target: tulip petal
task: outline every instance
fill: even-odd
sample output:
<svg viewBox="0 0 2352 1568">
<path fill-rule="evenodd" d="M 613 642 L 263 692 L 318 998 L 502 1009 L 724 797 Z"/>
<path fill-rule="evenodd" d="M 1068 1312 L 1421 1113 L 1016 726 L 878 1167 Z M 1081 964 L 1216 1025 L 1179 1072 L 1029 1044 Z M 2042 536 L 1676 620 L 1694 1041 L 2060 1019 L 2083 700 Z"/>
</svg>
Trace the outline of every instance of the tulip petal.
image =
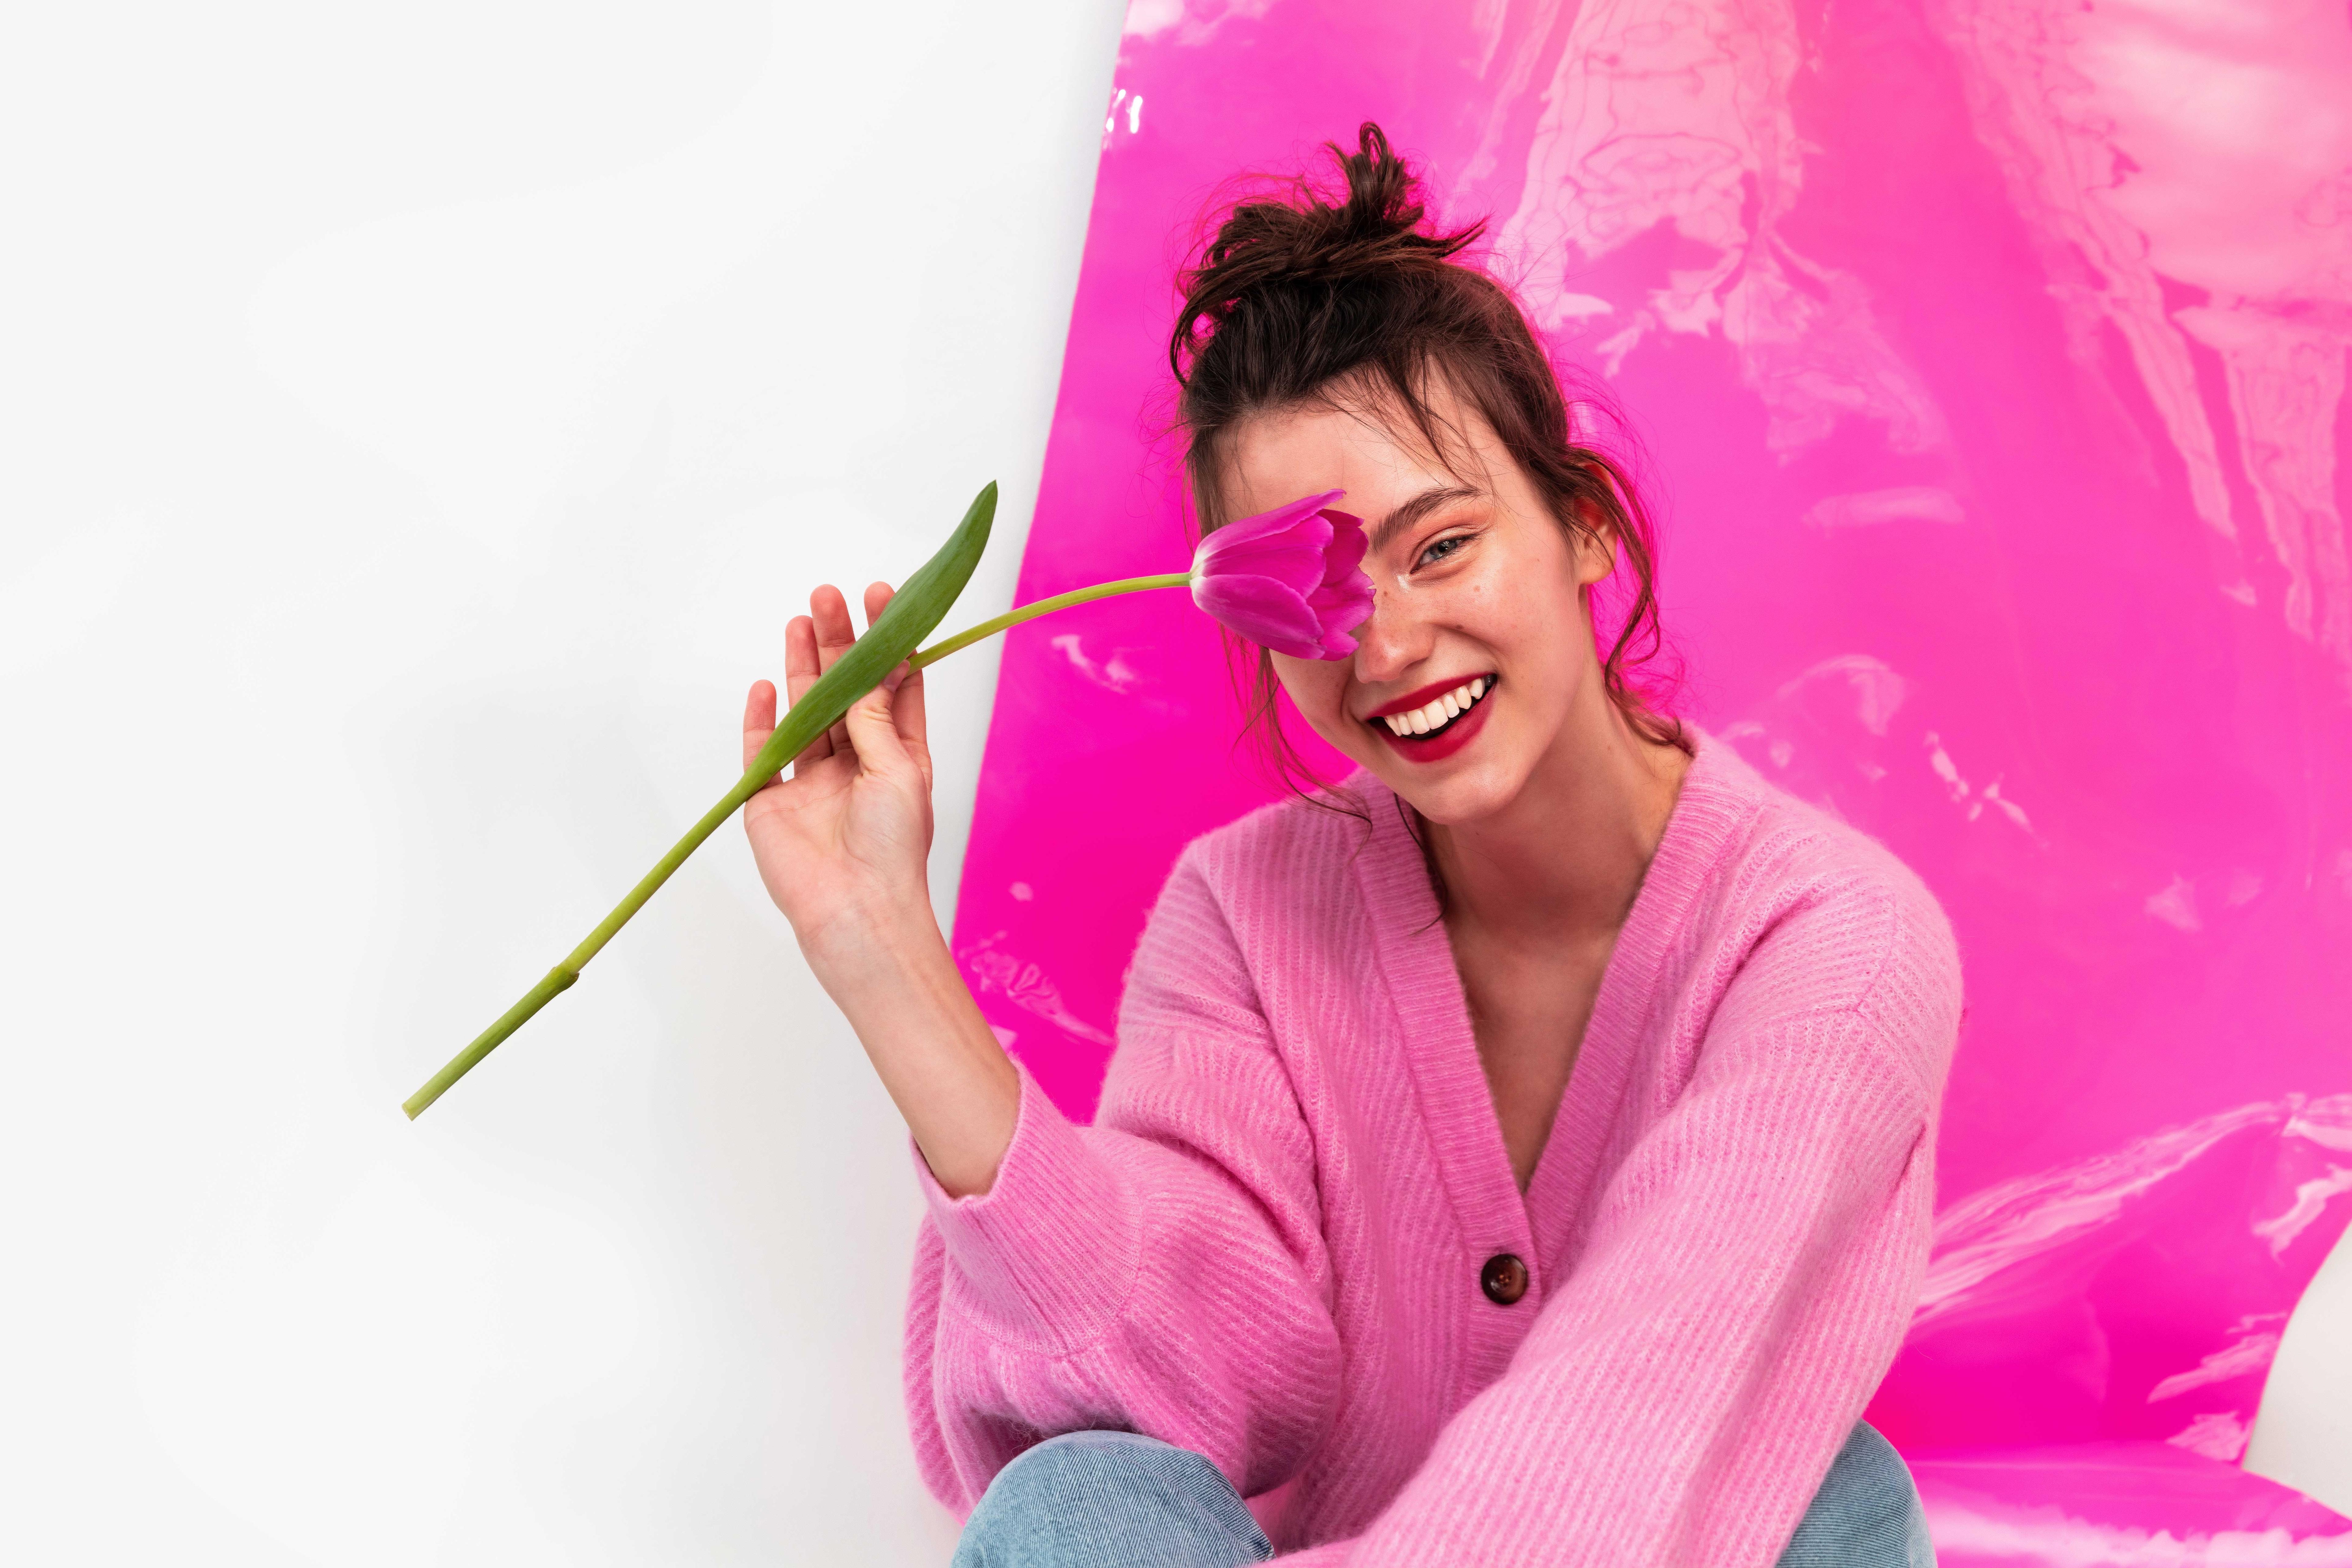
<svg viewBox="0 0 2352 1568">
<path fill-rule="evenodd" d="M 1234 632 L 1271 649 L 1299 658 L 1325 658 L 1324 642 L 1318 618 L 1304 596 L 1287 584 L 1267 577 L 1234 574 L 1196 578 L 1192 590 L 1196 605 Z"/>
<path fill-rule="evenodd" d="M 1304 518 L 1313 517 L 1324 510 L 1329 501 L 1346 493 L 1336 489 L 1300 499 L 1282 506 L 1228 524 L 1211 532 L 1202 542 L 1200 558 L 1213 559 L 1243 544 L 1285 533 Z"/>
<path fill-rule="evenodd" d="M 1323 595 L 1338 595 L 1329 601 L 1333 605 L 1360 600 L 1363 608 L 1369 612 L 1373 597 L 1372 584 L 1360 565 L 1370 545 L 1360 521 L 1349 514 L 1327 510 L 1321 515 L 1332 524 L 1332 537 L 1324 549 L 1323 573 L 1316 593 L 1309 597 L 1318 604 L 1324 603 Z"/>
<path fill-rule="evenodd" d="M 1359 518 L 1328 508 L 1320 514 L 1333 524 L 1333 537 L 1325 551 L 1325 575 L 1307 599 L 1324 630 L 1325 658 L 1348 658 L 1358 644 L 1351 633 L 1370 617 L 1374 603 L 1374 589 L 1370 578 L 1360 567 L 1370 543 Z"/>
<path fill-rule="evenodd" d="M 1299 658 L 1341 658 L 1355 651 L 1352 631 L 1369 617 L 1374 598 L 1371 582 L 1360 567 L 1369 545 L 1360 519 L 1327 505 L 1345 492 L 1335 490 L 1304 498 L 1218 529 L 1203 539 L 1194 559 L 1192 588 L 1195 603 L 1234 632 L 1274 650 Z"/>
<path fill-rule="evenodd" d="M 1207 569 L 1207 575 L 1254 575 L 1276 578 L 1304 593 L 1322 583 L 1326 574 L 1326 542 L 1331 526 L 1319 517 L 1311 516 L 1280 534 L 1251 540 L 1211 556 Z"/>
</svg>

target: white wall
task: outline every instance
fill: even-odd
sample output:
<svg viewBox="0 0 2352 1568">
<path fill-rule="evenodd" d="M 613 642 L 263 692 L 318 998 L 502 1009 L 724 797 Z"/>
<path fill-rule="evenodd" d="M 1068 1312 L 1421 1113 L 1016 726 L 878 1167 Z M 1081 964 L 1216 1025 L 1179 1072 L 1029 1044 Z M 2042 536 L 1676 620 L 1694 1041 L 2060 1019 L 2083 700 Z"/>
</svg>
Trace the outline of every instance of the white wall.
<svg viewBox="0 0 2352 1568">
<path fill-rule="evenodd" d="M 735 775 L 743 687 L 780 669 L 783 624 L 815 581 L 902 577 L 992 477 L 1005 486 L 997 539 L 954 625 L 1006 605 L 1040 465 L 1117 44 L 1121 0 L 1030 0 L 1021 6 L 425 0 L 403 5 L 19 6 L 0 55 L 0 1022 L 8 1063 L 0 1557 L 45 1563 L 941 1563 L 955 1531 L 914 1473 L 898 1389 L 898 1330 L 918 1206 L 902 1124 L 759 888 L 737 828 L 724 829 L 565 996 L 412 1127 L 397 1102 L 561 955 Z M 938 899 L 950 908 L 995 667 L 993 644 L 932 676 L 942 777 Z"/>
</svg>

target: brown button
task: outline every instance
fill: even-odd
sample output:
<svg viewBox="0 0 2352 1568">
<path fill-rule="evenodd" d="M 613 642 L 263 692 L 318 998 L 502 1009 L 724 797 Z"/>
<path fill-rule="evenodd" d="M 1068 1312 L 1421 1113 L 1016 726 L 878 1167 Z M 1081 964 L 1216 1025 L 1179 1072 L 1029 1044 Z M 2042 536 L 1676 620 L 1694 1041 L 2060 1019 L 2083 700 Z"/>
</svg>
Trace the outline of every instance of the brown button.
<svg viewBox="0 0 2352 1568">
<path fill-rule="evenodd" d="M 1483 1267 L 1480 1279 L 1481 1288 L 1488 1299 L 1497 1304 L 1507 1306 L 1515 1303 L 1525 1295 L 1529 1282 L 1529 1273 L 1524 1262 L 1515 1255 L 1504 1253 L 1490 1258 Z"/>
</svg>

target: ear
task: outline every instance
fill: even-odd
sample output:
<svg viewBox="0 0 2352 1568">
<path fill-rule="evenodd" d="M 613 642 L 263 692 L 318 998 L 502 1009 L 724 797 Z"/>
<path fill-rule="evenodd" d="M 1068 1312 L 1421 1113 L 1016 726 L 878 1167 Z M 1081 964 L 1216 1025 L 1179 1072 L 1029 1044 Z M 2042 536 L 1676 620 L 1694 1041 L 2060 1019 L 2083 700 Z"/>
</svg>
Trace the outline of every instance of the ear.
<svg viewBox="0 0 2352 1568">
<path fill-rule="evenodd" d="M 1615 569 L 1618 540 L 1615 523 L 1604 509 L 1590 501 L 1580 501 L 1577 507 L 1581 526 L 1570 531 L 1575 552 L 1577 581 L 1580 586 L 1591 586 L 1610 576 Z"/>
</svg>

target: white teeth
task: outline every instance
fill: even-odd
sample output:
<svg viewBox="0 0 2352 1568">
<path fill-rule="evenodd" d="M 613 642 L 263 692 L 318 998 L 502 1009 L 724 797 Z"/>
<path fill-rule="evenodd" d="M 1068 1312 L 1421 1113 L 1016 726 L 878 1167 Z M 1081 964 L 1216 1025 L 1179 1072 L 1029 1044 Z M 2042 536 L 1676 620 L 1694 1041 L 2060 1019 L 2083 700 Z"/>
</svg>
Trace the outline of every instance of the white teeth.
<svg viewBox="0 0 2352 1568">
<path fill-rule="evenodd" d="M 1400 714 L 1381 715 L 1381 720 L 1392 733 L 1400 736 L 1426 734 L 1444 726 L 1479 701 L 1490 688 L 1485 677 L 1475 678 L 1421 708 Z"/>
</svg>

